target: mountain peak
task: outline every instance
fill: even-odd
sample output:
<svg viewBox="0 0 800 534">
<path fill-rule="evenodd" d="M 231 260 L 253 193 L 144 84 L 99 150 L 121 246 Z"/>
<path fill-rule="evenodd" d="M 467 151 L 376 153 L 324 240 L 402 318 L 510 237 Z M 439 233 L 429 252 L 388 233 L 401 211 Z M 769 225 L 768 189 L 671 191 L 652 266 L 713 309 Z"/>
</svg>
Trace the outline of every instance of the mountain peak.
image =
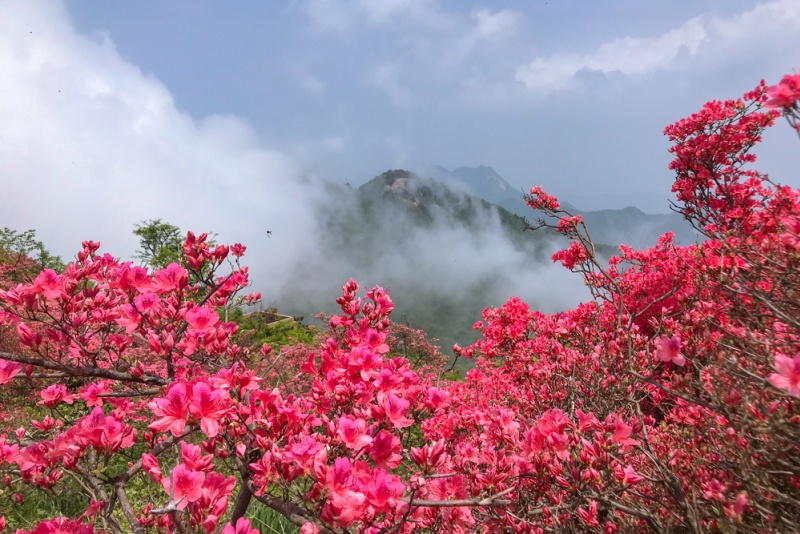
<svg viewBox="0 0 800 534">
<path fill-rule="evenodd" d="M 471 194 L 488 200 L 495 203 L 512 195 L 522 196 L 518 192 L 490 166 L 482 165 L 475 167 L 462 166 L 450 171 L 443 167 L 436 165 L 429 167 L 428 176 Z"/>
</svg>

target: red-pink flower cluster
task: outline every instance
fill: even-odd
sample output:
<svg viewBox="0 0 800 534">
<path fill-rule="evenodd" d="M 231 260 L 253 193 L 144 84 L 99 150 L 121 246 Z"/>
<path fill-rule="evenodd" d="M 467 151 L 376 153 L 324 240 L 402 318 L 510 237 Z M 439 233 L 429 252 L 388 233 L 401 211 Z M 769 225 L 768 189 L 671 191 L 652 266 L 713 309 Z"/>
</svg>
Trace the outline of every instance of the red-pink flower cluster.
<svg viewBox="0 0 800 534">
<path fill-rule="evenodd" d="M 0 327 L 15 340 L 0 346 L 0 396 L 19 412 L 0 433 L 0 509 L 24 501 L 30 491 L 66 488 L 82 493 L 83 515 L 22 526 L 32 532 L 92 533 L 98 524 L 111 531 L 252 534 L 257 530 L 247 517 L 255 500 L 281 514 L 305 533 L 377 532 L 674 532 L 792 531 L 800 519 L 800 473 L 790 460 L 800 454 L 800 234 L 800 194 L 754 171 L 752 148 L 781 112 L 792 122 L 797 105 L 797 75 L 769 89 L 763 84 L 739 100 L 708 103 L 700 112 L 669 127 L 679 209 L 708 240 L 680 248 L 669 233 L 650 249 L 624 247 L 607 263 L 600 260 L 580 218 L 564 212 L 555 198 L 534 187 L 527 202 L 550 218 L 540 224 L 554 227 L 574 242 L 553 258 L 583 276 L 595 299 L 568 311 L 549 315 L 532 310 L 517 297 L 483 314 L 478 342 L 454 352 L 476 361 L 462 381 L 441 379 L 441 355 L 414 332 L 391 326 L 392 299 L 380 286 L 361 295 L 354 279 L 345 284 L 328 332 L 317 346 L 299 345 L 286 349 L 237 345 L 237 326 L 218 315 L 248 283 L 248 269 L 237 265 L 245 247 L 208 244 L 208 235 L 188 233 L 181 261 L 154 272 L 98 253 L 99 244 L 89 241 L 63 273 L 44 270 L 26 284 L 0 284 Z M 398 354 L 431 360 L 418 367 Z M 10 519 L 0 516 L 0 532 Z"/>
</svg>

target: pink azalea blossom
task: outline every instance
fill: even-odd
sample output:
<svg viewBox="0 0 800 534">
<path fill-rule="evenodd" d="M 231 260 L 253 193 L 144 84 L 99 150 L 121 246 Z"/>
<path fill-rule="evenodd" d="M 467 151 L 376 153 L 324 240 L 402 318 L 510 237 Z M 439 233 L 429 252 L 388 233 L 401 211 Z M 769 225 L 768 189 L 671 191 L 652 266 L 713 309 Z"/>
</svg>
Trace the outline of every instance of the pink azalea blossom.
<svg viewBox="0 0 800 534">
<path fill-rule="evenodd" d="M 579 422 L 578 426 L 579 432 L 594 432 L 599 430 L 603 430 L 603 426 L 595 416 L 590 412 L 585 414 L 582 410 L 578 409 L 575 412 Z"/>
<path fill-rule="evenodd" d="M 169 429 L 172 434 L 177 437 L 182 435 L 184 430 L 187 418 L 189 414 L 189 399 L 187 389 L 188 384 L 184 382 L 174 382 L 167 387 L 166 398 L 156 398 L 149 405 L 154 414 L 160 418 L 152 422 L 149 426 L 150 430 L 161 431 Z"/>
<path fill-rule="evenodd" d="M 29 534 L 93 534 L 94 530 L 92 525 L 85 525 L 79 521 L 62 517 L 58 517 L 51 520 L 39 523 Z"/>
<path fill-rule="evenodd" d="M 186 321 L 193 330 L 206 332 L 205 331 L 213 330 L 214 326 L 219 322 L 219 317 L 216 313 L 204 306 L 194 307 L 186 313 Z"/>
<path fill-rule="evenodd" d="M 397 476 L 391 475 L 382 469 L 376 469 L 373 474 L 373 478 L 366 486 L 367 493 L 366 493 L 369 503 L 378 508 L 384 508 L 402 496 L 405 489 L 405 485 Z"/>
<path fill-rule="evenodd" d="M 71 405 L 77 397 L 76 395 L 68 393 L 66 386 L 62 384 L 53 384 L 40 392 L 40 394 L 43 400 L 39 401 L 36 405 L 44 405 L 50 408 L 54 408 L 59 403 L 64 402 Z"/>
<path fill-rule="evenodd" d="M 637 473 L 632 466 L 628 466 L 623 469 L 622 483 L 626 485 L 632 485 L 637 483 L 643 480 L 643 477 Z"/>
<path fill-rule="evenodd" d="M 734 502 L 732 509 L 733 513 L 739 517 L 745 512 L 749 503 L 749 497 L 747 491 L 741 491 L 737 496 Z"/>
<path fill-rule="evenodd" d="M 655 341 L 656 351 L 656 356 L 659 361 L 667 362 L 671 362 L 679 366 L 683 366 L 686 362 L 685 358 L 680 352 L 682 346 L 682 342 L 680 337 L 676 335 L 670 337 L 665 335 L 663 335 Z"/>
<path fill-rule="evenodd" d="M 179 509 L 184 509 L 190 502 L 194 502 L 200 499 L 203 495 L 202 486 L 206 476 L 201 472 L 195 472 L 190 470 L 183 464 L 178 464 L 173 470 L 171 476 L 163 478 L 161 482 L 162 486 L 169 496 L 171 494 Z"/>
<path fill-rule="evenodd" d="M 326 453 L 324 445 L 320 443 L 314 438 L 310 436 L 304 436 L 302 440 L 290 446 L 289 450 L 284 452 L 284 456 L 292 461 L 305 472 L 308 473 L 312 471 L 317 460 L 321 460 L 325 457 Z"/>
<path fill-rule="evenodd" d="M 789 395 L 800 398 L 800 351 L 792 358 L 781 355 L 775 355 L 774 365 L 778 373 L 771 373 L 768 379 L 770 383 L 777 388 L 786 390 Z"/>
<path fill-rule="evenodd" d="M 390 393 L 383 397 L 380 404 L 383 409 L 386 416 L 396 428 L 404 428 L 412 425 L 414 421 L 405 416 L 410 406 L 410 402 L 397 396 L 393 393 Z"/>
<path fill-rule="evenodd" d="M 142 318 L 141 316 L 134 306 L 130 304 L 125 304 L 119 308 L 120 314 L 115 320 L 117 324 L 126 328 L 126 333 L 131 334 L 136 330 L 141 322 Z"/>
<path fill-rule="evenodd" d="M 155 293 L 149 292 L 138 295 L 134 299 L 134 303 L 137 310 L 142 314 L 146 314 L 157 307 L 160 301 L 159 297 Z"/>
<path fill-rule="evenodd" d="M 153 482 L 160 483 L 163 478 L 157 458 L 153 455 L 148 453 L 143 453 L 141 460 L 143 469 L 148 475 Z"/>
<path fill-rule="evenodd" d="M 220 430 L 220 422 L 226 415 L 231 405 L 231 401 L 227 391 L 220 389 L 213 389 L 205 382 L 197 382 L 191 386 L 191 397 L 189 408 L 191 415 L 200 422 L 201 429 L 208 437 L 212 438 L 216 437 Z"/>
<path fill-rule="evenodd" d="M 370 444 L 374 440 L 366 432 L 366 422 L 362 419 L 354 417 L 350 415 L 339 417 L 337 433 L 344 443 L 346 447 L 355 450 L 359 450 Z"/>
<path fill-rule="evenodd" d="M 178 264 L 173 262 L 165 268 L 160 270 L 155 273 L 154 288 L 153 290 L 160 293 L 166 293 L 171 291 L 183 289 L 188 283 L 188 274 L 187 270 Z"/>
<path fill-rule="evenodd" d="M 181 457 L 184 464 L 192 471 L 209 471 L 212 467 L 213 454 L 203 455 L 201 447 L 193 444 L 182 441 L 181 444 Z"/>
<path fill-rule="evenodd" d="M 709 500 L 717 500 L 723 502 L 726 500 L 724 494 L 726 486 L 717 479 L 712 479 L 712 480 L 702 484 L 702 488 L 704 493 L 704 497 Z"/>
<path fill-rule="evenodd" d="M 21 370 L 21 366 L 16 362 L 0 359 L 0 385 L 6 384 L 18 374 Z"/>
<path fill-rule="evenodd" d="M 319 529 L 317 525 L 311 522 L 305 522 L 302 526 L 298 534 L 319 534 Z"/>
<path fill-rule="evenodd" d="M 85 402 L 87 406 L 93 406 L 102 407 L 104 403 L 103 398 L 98 396 L 99 395 L 105 393 L 109 393 L 111 390 L 108 383 L 106 381 L 100 380 L 100 381 L 91 383 L 80 390 L 80 396 Z"/>
<path fill-rule="evenodd" d="M 376 467 L 387 469 L 393 469 L 399 466 L 402 461 L 402 445 L 400 439 L 383 428 L 375 437 L 372 442 L 372 446 L 370 452 L 370 456 L 374 462 Z"/>
<path fill-rule="evenodd" d="M 34 279 L 34 288 L 48 300 L 52 300 L 66 295 L 64 288 L 64 276 L 58 274 L 51 269 L 45 269 Z"/>
<path fill-rule="evenodd" d="M 766 93 L 769 98 L 765 105 L 769 108 L 787 108 L 793 106 L 800 98 L 800 73 L 793 75 L 788 75 L 784 76 L 780 83 L 774 86 L 767 88 Z"/>
<path fill-rule="evenodd" d="M 334 464 L 327 468 L 324 484 L 329 493 L 332 505 L 338 509 L 340 513 L 340 520 L 348 523 L 352 522 L 365 502 L 366 498 L 364 494 L 354 490 L 354 481 L 352 475 L 353 464 L 351 460 L 347 458 L 336 458 Z"/>
<path fill-rule="evenodd" d="M 222 530 L 221 534 L 259 534 L 259 530 L 255 528 L 252 528 L 251 522 L 247 519 L 243 517 L 238 519 L 235 527 L 228 523 Z"/>
<path fill-rule="evenodd" d="M 631 426 L 626 424 L 618 414 L 611 414 L 606 420 L 608 424 L 609 420 L 613 426 L 614 433 L 611 439 L 612 442 L 619 443 L 624 446 L 632 446 L 640 444 L 637 440 L 630 438 L 633 430 Z"/>
<path fill-rule="evenodd" d="M 112 452 L 130 447 L 135 443 L 137 434 L 135 429 L 128 425 L 119 421 L 112 416 L 106 416 L 101 407 L 96 407 L 89 415 L 79 420 L 76 425 L 78 441 L 82 444 L 93 446 L 97 451 Z"/>
<path fill-rule="evenodd" d="M 578 514 L 582 521 L 583 521 L 590 527 L 595 527 L 599 525 L 599 522 L 597 518 L 598 514 L 597 501 L 592 500 L 587 510 L 582 508 L 578 508 Z"/>
</svg>

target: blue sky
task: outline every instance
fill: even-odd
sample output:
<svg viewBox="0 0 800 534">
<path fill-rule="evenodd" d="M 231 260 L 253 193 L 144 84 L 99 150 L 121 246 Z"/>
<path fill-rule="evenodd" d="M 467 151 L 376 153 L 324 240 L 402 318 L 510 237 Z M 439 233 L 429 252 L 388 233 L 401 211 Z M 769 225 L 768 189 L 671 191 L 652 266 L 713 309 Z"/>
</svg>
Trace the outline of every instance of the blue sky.
<svg viewBox="0 0 800 534">
<path fill-rule="evenodd" d="M 649 212 L 666 212 L 671 182 L 664 126 L 698 109 L 707 99 L 737 97 L 764 78 L 773 83 L 800 65 L 800 3 L 796 0 L 608 0 L 601 2 L 571 0 L 468 2 L 425 0 L 301 0 L 274 2 L 4 0 L 0 5 L 0 166 L 5 186 L 0 202 L 0 225 L 36 229 L 54 251 L 71 257 L 82 238 L 101 239 L 122 256 L 136 248 L 130 231 L 137 220 L 160 217 L 186 228 L 215 229 L 223 241 L 257 242 L 266 227 L 275 230 L 272 250 L 295 260 L 313 241 L 313 204 L 323 195 L 324 181 L 359 184 L 388 169 L 490 165 L 520 190 L 537 184 L 584 209 L 637 205 Z M 761 164 L 777 180 L 797 186 L 798 152 L 788 128 L 778 128 L 768 136 Z M 276 259 L 278 269 L 289 270 L 292 262 Z"/>
<path fill-rule="evenodd" d="M 800 64 L 800 27 L 797 2 L 617 0 L 594 2 L 572 0 L 491 2 L 484 3 L 423 0 L 314 0 L 305 2 L 67 2 L 75 26 L 86 35 L 105 31 L 122 57 L 163 82 L 173 95 L 177 106 L 197 118 L 227 112 L 245 119 L 266 143 L 294 156 L 317 175 L 359 183 L 389 168 L 441 164 L 447 167 L 490 165 L 519 188 L 541 182 L 579 205 L 599 202 L 604 207 L 622 207 L 632 202 L 651 210 L 665 211 L 670 183 L 663 126 L 695 110 L 705 100 L 739 95 L 763 77 L 774 80 Z"/>
</svg>

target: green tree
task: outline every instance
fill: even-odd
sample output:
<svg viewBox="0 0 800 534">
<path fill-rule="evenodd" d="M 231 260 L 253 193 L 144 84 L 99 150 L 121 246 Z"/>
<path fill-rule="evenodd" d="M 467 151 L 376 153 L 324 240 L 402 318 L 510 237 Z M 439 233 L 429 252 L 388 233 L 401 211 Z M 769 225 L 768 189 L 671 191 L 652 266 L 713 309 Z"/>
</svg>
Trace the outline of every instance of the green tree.
<svg viewBox="0 0 800 534">
<path fill-rule="evenodd" d="M 5 265 L 6 277 L 15 282 L 22 282 L 34 276 L 43 269 L 51 269 L 60 272 L 66 267 L 61 258 L 50 253 L 44 246 L 42 242 L 36 239 L 36 232 L 32 229 L 20 232 L 4 226 L 0 231 L 0 264 Z"/>
<path fill-rule="evenodd" d="M 140 249 L 136 251 L 135 256 L 145 265 L 155 268 L 164 268 L 174 261 L 180 263 L 182 256 L 182 250 L 183 238 L 180 228 L 171 224 L 164 222 L 160 219 L 142 221 L 140 224 L 136 224 L 136 228 L 133 232 L 140 240 Z"/>
</svg>

